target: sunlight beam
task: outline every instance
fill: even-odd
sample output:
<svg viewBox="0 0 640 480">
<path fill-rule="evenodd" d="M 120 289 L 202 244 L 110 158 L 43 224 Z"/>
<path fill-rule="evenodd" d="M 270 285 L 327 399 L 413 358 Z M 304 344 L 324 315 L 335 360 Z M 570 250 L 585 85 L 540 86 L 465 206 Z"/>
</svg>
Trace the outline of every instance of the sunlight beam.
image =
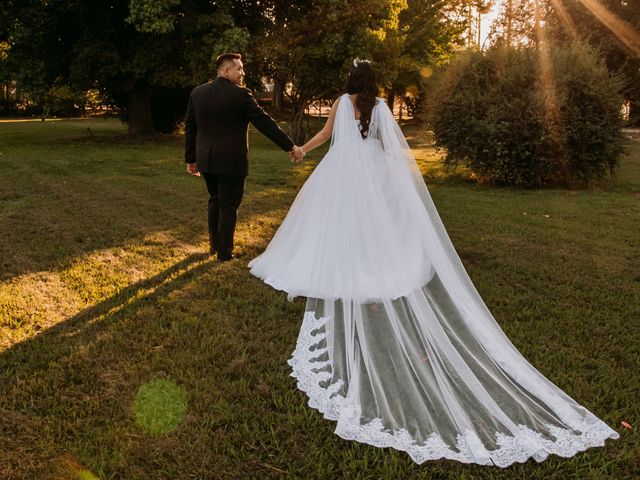
<svg viewBox="0 0 640 480">
<path fill-rule="evenodd" d="M 563 170 L 569 168 L 565 161 L 566 157 L 566 147 L 559 132 L 563 131 L 563 118 L 558 103 L 558 95 L 554 72 L 549 50 L 549 44 L 544 27 L 539 26 L 536 30 L 537 47 L 540 77 L 541 85 L 540 86 L 544 104 L 544 113 L 547 131 L 553 137 L 553 144 L 556 151 L 556 155 L 557 167 Z"/>
<path fill-rule="evenodd" d="M 547 121 L 556 126 L 559 121 L 559 111 L 557 107 L 557 100 L 556 89 L 554 79 L 554 75 L 549 53 L 547 40 L 543 28 L 538 28 L 538 46 L 539 64 L 542 87 L 544 94 L 545 113 Z"/>
<path fill-rule="evenodd" d="M 573 40 L 579 38 L 578 32 L 568 11 L 565 6 L 561 2 L 561 0 L 550 0 L 553 7 L 557 13 L 563 25 L 570 34 Z"/>
<path fill-rule="evenodd" d="M 579 0 L 603 25 L 609 29 L 622 44 L 636 56 L 640 56 L 640 37 L 631 25 L 617 17 L 614 13 L 609 10 L 597 0 Z"/>
</svg>

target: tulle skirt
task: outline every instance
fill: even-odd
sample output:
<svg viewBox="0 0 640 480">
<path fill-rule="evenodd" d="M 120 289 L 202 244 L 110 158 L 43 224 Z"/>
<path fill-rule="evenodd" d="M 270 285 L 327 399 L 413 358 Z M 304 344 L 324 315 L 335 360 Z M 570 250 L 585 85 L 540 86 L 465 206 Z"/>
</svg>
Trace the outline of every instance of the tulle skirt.
<svg viewBox="0 0 640 480">
<path fill-rule="evenodd" d="M 348 298 L 360 300 L 387 298 L 396 298 L 409 292 L 417 285 L 424 285 L 433 274 L 428 247 L 429 227 L 424 221 L 424 209 L 407 173 L 393 165 L 382 150 L 378 141 L 370 140 L 357 149 L 348 149 L 339 145 L 332 148 L 319 164 L 303 186 L 280 227 L 264 253 L 250 262 L 251 272 L 273 287 L 296 296 L 320 298 Z"/>
<path fill-rule="evenodd" d="M 404 139 L 386 105 L 374 108 L 371 139 L 363 140 L 352 126 L 353 111 L 347 99 L 338 109 L 332 147 L 303 186 L 283 222 L 264 253 L 250 262 L 251 273 L 292 296 L 307 296 L 306 312 L 290 363 L 299 388 L 308 395 L 309 405 L 337 423 L 335 433 L 343 438 L 404 451 L 417 463 L 440 458 L 503 467 L 532 458 L 542 462 L 550 453 L 568 457 L 593 446 L 602 446 L 607 438 L 620 438 L 618 433 L 544 377 L 513 346 L 487 308 L 468 277 L 448 237 Z"/>
</svg>

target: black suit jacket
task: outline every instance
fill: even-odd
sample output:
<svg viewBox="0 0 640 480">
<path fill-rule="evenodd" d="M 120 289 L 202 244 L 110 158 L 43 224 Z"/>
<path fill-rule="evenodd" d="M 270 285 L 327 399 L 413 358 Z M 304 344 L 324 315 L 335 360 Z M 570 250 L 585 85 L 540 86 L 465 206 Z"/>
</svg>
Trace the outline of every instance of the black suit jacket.
<svg viewBox="0 0 640 480">
<path fill-rule="evenodd" d="M 195 87 L 191 93 L 187 109 L 185 128 L 185 162 L 196 163 L 200 172 L 209 173 L 246 176 L 248 172 L 248 126 L 249 122 L 285 151 L 290 151 L 294 145 L 293 141 L 281 130 L 277 124 L 258 104 L 249 89 L 239 86 L 220 76 L 214 81 Z"/>
</svg>

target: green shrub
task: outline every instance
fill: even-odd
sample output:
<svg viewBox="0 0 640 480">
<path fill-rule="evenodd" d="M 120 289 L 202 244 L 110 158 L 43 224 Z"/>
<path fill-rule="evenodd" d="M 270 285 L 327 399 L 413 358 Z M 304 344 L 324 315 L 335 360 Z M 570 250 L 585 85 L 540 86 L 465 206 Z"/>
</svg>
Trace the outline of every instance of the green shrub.
<svg viewBox="0 0 640 480">
<path fill-rule="evenodd" d="M 42 106 L 45 112 L 45 116 L 71 117 L 81 115 L 83 111 L 83 106 L 86 100 L 85 93 L 74 90 L 66 84 L 56 83 L 46 92 Z"/>
<path fill-rule="evenodd" d="M 610 74 L 593 49 L 577 43 L 560 47 L 530 49 L 496 48 L 486 53 L 469 52 L 462 55 L 442 71 L 435 80 L 428 104 L 427 115 L 435 134 L 437 145 L 446 149 L 445 162 L 449 165 L 465 164 L 479 177 L 491 183 L 532 187 L 555 185 L 587 184 L 591 180 L 614 174 L 623 151 L 620 111 L 622 82 L 620 78 Z"/>
</svg>

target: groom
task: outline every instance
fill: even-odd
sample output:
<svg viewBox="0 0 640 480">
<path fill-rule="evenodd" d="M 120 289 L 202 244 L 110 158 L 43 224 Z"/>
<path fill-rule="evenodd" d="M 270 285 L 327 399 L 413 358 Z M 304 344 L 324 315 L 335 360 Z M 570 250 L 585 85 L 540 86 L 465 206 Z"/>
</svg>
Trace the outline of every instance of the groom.
<svg viewBox="0 0 640 480">
<path fill-rule="evenodd" d="M 239 53 L 226 53 L 216 58 L 217 79 L 194 88 L 189 98 L 185 126 L 185 160 L 190 174 L 204 177 L 209 195 L 208 218 L 210 249 L 211 255 L 216 253 L 219 263 L 233 259 L 234 234 L 237 217 L 237 210 L 242 200 L 245 181 L 248 171 L 248 126 L 249 122 L 284 150 L 290 153 L 292 161 L 297 162 L 302 159 L 302 152 L 277 124 L 258 104 L 249 89 L 241 86 L 244 75 L 243 64 Z"/>
</svg>

